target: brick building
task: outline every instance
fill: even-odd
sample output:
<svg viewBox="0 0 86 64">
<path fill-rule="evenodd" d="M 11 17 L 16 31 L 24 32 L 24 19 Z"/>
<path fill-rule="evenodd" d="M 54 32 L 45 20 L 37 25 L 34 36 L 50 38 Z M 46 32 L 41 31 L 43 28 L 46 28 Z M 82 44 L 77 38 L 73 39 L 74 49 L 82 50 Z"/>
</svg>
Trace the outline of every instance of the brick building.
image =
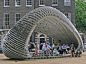
<svg viewBox="0 0 86 64">
<path fill-rule="evenodd" d="M 75 25 L 75 0 L 0 0 L 0 35 L 2 40 L 4 36 L 1 35 L 5 34 L 6 34 L 6 33 L 12 26 L 16 24 L 16 22 L 26 14 L 32 10 L 39 7 L 46 6 L 50 6 L 55 8 L 59 10 L 65 14 L 74 25 Z M 44 34 L 34 32 L 32 35 L 31 40 L 33 40 L 35 42 L 44 42 L 45 41 L 49 42 L 53 42 L 53 38 L 51 38 Z"/>
</svg>

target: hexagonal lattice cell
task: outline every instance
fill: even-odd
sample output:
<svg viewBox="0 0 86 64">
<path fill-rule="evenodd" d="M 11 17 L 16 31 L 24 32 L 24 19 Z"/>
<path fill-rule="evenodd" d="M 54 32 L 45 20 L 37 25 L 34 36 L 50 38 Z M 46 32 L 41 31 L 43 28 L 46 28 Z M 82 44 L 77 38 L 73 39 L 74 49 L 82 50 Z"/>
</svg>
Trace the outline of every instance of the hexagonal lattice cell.
<svg viewBox="0 0 86 64">
<path fill-rule="evenodd" d="M 53 38 L 57 41 L 60 39 L 60 41 L 61 39 L 63 43 L 67 43 L 74 42 L 74 43 L 78 49 L 82 44 L 81 45 L 82 41 L 81 38 L 77 30 L 76 29 L 67 17 L 62 13 L 58 10 L 54 8 L 50 7 L 41 7 L 36 9 L 35 9 L 30 12 L 27 14 L 16 23 L 10 30 L 6 35 L 3 40 L 3 52 L 7 57 L 17 59 L 24 59 L 29 57 L 28 45 L 27 45 L 30 39 L 30 37 L 33 31 L 40 32 L 45 34 Z"/>
</svg>

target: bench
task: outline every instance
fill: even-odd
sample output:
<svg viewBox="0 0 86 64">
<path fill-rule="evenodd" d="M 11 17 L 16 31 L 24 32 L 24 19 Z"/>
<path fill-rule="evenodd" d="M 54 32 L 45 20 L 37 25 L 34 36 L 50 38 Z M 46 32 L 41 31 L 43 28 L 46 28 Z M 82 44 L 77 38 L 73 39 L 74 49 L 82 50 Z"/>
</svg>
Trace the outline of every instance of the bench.
<svg viewBox="0 0 86 64">
<path fill-rule="evenodd" d="M 39 51 L 39 56 L 44 56 L 44 51 L 40 50 Z M 29 52 L 31 56 L 35 54 L 35 52 Z"/>
</svg>

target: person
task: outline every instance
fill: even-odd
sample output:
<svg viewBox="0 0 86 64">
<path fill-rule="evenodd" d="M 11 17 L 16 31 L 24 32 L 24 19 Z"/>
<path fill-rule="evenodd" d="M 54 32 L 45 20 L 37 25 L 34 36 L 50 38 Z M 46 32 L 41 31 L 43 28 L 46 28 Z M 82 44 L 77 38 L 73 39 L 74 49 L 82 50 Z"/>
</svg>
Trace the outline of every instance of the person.
<svg viewBox="0 0 86 64">
<path fill-rule="evenodd" d="M 40 50 L 42 50 L 43 43 L 41 43 L 40 46 Z"/>
<path fill-rule="evenodd" d="M 66 46 L 66 52 L 67 54 L 70 48 L 67 43 Z"/>
<path fill-rule="evenodd" d="M 47 45 L 48 44 L 45 44 L 44 51 L 45 54 L 49 54 L 47 53 L 51 51 L 50 50 Z"/>
<path fill-rule="evenodd" d="M 57 49 L 60 55 L 64 54 L 63 53 L 61 46 L 60 44 L 59 47 Z"/>
<path fill-rule="evenodd" d="M 42 49 L 44 52 L 44 54 L 48 54 L 48 51 L 50 51 L 49 47 L 47 45 L 46 40 L 42 47 Z"/>
<path fill-rule="evenodd" d="M 55 46 L 54 43 L 53 41 L 52 48 L 56 47 Z"/>
<path fill-rule="evenodd" d="M 49 53 L 51 48 L 52 49 L 49 44 L 49 42 L 47 45 L 46 40 L 42 47 L 42 49 L 46 55 L 48 51 Z"/>
<path fill-rule="evenodd" d="M 34 45 L 34 49 L 36 46 L 34 42 L 32 44 Z"/>
<path fill-rule="evenodd" d="M 31 52 L 31 49 L 35 48 L 34 47 L 34 43 L 33 45 L 31 40 L 29 47 L 29 52 Z"/>
<path fill-rule="evenodd" d="M 55 52 L 56 55 L 60 54 L 60 53 L 57 49 Z"/>
<path fill-rule="evenodd" d="M 70 47 L 74 47 L 73 41 L 70 45 Z"/>
<path fill-rule="evenodd" d="M 84 43 L 84 49 L 86 49 L 86 43 Z"/>
<path fill-rule="evenodd" d="M 66 48 L 65 44 L 63 44 L 62 49 L 62 51 L 66 53 Z"/>
<path fill-rule="evenodd" d="M 73 43 L 71 43 L 71 57 L 75 57 L 75 49 Z"/>
<path fill-rule="evenodd" d="M 75 48 L 73 47 L 71 47 L 71 57 L 76 57 L 75 56 Z M 72 55 L 73 55 L 74 56 L 72 56 Z"/>
<path fill-rule="evenodd" d="M 47 43 L 47 46 L 50 50 L 51 55 L 53 55 L 53 49 L 50 45 L 50 43 Z"/>
<path fill-rule="evenodd" d="M 39 56 L 39 49 L 36 43 L 35 52 L 34 57 L 37 53 L 37 56 Z"/>
<path fill-rule="evenodd" d="M 48 48 L 51 49 L 50 43 L 47 43 Z"/>
<path fill-rule="evenodd" d="M 80 57 L 81 52 L 82 54 L 81 49 L 77 49 L 75 55 L 75 57 Z"/>
<path fill-rule="evenodd" d="M 53 51 L 55 46 L 54 43 L 54 42 L 53 42 L 52 47 Z"/>
<path fill-rule="evenodd" d="M 42 47 L 43 52 L 46 44 L 46 40 Z"/>
<path fill-rule="evenodd" d="M 61 45 L 61 40 L 59 40 L 58 45 Z"/>
<path fill-rule="evenodd" d="M 58 45 L 57 42 L 54 43 L 55 47 L 59 46 Z"/>
<path fill-rule="evenodd" d="M 69 52 L 70 46 L 69 48 L 68 44 L 66 44 L 66 48 Z"/>
</svg>

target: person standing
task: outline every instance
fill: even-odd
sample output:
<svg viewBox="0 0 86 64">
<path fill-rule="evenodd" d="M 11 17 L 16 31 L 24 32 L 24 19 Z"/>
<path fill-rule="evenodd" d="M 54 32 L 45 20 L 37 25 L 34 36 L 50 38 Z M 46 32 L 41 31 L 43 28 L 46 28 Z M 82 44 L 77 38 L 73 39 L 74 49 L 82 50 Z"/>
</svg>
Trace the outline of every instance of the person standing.
<svg viewBox="0 0 86 64">
<path fill-rule="evenodd" d="M 71 57 L 75 57 L 75 49 L 73 44 L 72 42 L 70 48 L 71 46 Z"/>
</svg>

